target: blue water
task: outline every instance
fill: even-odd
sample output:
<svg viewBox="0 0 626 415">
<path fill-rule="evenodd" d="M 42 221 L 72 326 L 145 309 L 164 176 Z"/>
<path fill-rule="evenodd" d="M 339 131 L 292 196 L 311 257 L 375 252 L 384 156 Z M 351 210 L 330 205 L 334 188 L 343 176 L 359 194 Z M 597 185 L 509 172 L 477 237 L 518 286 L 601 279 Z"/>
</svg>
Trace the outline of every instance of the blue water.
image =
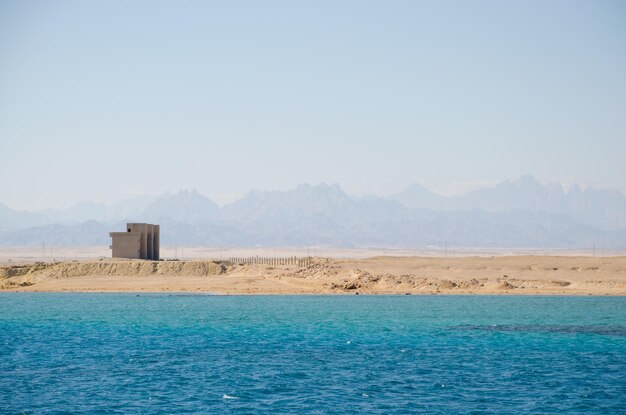
<svg viewBox="0 0 626 415">
<path fill-rule="evenodd" d="M 626 298 L 610 297 L 400 296 L 200 296 L 172 295 L 0 293 L 0 412 L 5 413 L 364 413 L 626 413 Z"/>
</svg>

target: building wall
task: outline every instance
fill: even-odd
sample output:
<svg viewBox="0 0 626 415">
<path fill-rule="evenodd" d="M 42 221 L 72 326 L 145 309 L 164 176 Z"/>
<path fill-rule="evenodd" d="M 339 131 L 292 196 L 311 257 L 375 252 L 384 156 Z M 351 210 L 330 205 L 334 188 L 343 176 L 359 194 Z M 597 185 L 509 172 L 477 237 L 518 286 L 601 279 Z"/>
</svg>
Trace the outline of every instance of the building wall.
<svg viewBox="0 0 626 415">
<path fill-rule="evenodd" d="M 140 259 L 148 259 L 147 243 L 147 224 L 143 223 L 127 223 L 127 229 L 132 233 L 138 233 L 140 236 Z"/>
<path fill-rule="evenodd" d="M 110 234 L 113 239 L 111 247 L 113 251 L 112 256 L 115 257 L 132 258 L 152 260 L 160 260 L 160 226 L 146 223 L 127 223 L 127 232 L 112 232 Z M 135 248 L 135 239 L 137 246 Z"/>
<path fill-rule="evenodd" d="M 153 225 L 153 259 L 156 260 L 160 260 L 160 225 Z"/>
<path fill-rule="evenodd" d="M 147 248 L 146 259 L 150 259 L 150 260 L 154 259 L 153 248 L 153 229 L 154 225 L 150 224 L 146 224 L 147 244 Z"/>
<path fill-rule="evenodd" d="M 112 239 L 112 257 L 117 258 L 130 258 L 139 259 L 141 258 L 140 245 L 141 235 L 136 233 L 122 232 L 112 232 L 110 235 Z"/>
</svg>

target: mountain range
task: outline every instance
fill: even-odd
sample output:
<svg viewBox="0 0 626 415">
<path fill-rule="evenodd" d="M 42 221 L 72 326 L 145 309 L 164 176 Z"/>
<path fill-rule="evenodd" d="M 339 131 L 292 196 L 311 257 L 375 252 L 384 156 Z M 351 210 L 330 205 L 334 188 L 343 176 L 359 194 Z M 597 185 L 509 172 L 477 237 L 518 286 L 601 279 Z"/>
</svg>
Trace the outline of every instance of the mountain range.
<svg viewBox="0 0 626 415">
<path fill-rule="evenodd" d="M 317 245 L 341 247 L 417 248 L 448 245 L 462 247 L 586 248 L 594 244 L 612 249 L 626 249 L 626 199 L 620 191 L 585 188 L 575 185 L 566 192 L 560 184 L 543 185 L 531 176 L 525 177 L 451 197 L 440 196 L 417 184 L 411 185 L 402 192 L 386 197 L 373 196 L 363 197 L 348 195 L 337 185 L 301 185 L 288 191 L 252 191 L 240 199 L 221 207 L 195 190 L 126 199 L 111 204 L 82 202 L 65 209 L 47 209 L 34 212 L 14 210 L 0 204 L 0 246 L 37 245 L 43 243 L 55 245 L 109 245 L 108 231 L 123 229 L 125 222 L 142 222 L 161 223 L 162 245 L 175 244 L 217 246 L 296 246 Z"/>
<path fill-rule="evenodd" d="M 417 184 L 412 185 L 391 197 L 410 208 L 425 208 L 440 211 L 479 209 L 489 212 L 505 212 L 515 210 L 524 210 L 534 212 L 561 213 L 569 216 L 578 221 L 601 229 L 612 230 L 626 227 L 626 199 L 622 193 L 616 190 L 595 189 L 588 187 L 583 191 L 579 185 L 574 185 L 566 192 L 561 184 L 555 183 L 544 185 L 531 176 L 524 176 L 514 181 L 506 180 L 493 187 L 477 189 L 462 195 L 447 197 L 440 196 Z"/>
</svg>

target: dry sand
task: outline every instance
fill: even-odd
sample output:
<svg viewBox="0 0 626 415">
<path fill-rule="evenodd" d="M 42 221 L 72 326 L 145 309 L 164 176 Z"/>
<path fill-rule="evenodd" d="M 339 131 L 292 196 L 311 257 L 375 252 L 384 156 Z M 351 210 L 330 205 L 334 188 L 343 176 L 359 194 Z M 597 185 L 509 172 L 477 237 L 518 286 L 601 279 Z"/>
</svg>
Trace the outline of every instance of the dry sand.
<svg viewBox="0 0 626 415">
<path fill-rule="evenodd" d="M 208 292 L 222 294 L 513 294 L 626 295 L 626 256 L 600 257 L 562 256 L 428 257 L 401 257 L 381 256 L 361 259 L 349 259 L 313 258 L 311 266 L 307 268 L 294 265 L 271 266 L 256 264 L 240 264 L 209 260 L 167 261 L 113 260 L 109 259 L 67 261 L 52 263 L 6 263 L 0 266 L 0 290 L 10 291 L 183 292 Z"/>
</svg>

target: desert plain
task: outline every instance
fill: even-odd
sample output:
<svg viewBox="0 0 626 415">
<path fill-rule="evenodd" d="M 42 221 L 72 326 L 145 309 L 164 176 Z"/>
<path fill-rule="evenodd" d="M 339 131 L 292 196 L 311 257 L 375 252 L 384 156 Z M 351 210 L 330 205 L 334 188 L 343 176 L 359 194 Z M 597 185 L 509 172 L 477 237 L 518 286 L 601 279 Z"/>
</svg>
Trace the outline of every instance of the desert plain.
<svg viewBox="0 0 626 415">
<path fill-rule="evenodd" d="M 205 259 L 198 257 L 181 260 L 168 260 L 154 261 L 80 257 L 73 259 L 38 261 L 23 257 L 17 260 L 0 257 L 0 291 L 77 292 L 175 292 L 227 294 L 461 294 L 494 294 L 517 295 L 530 294 L 561 295 L 626 295 L 626 256 L 605 256 L 528 254 L 473 255 L 466 253 L 461 256 L 440 256 L 384 255 L 353 257 L 332 257 L 312 256 L 306 265 L 290 264 L 271 265 L 224 259 Z"/>
</svg>

